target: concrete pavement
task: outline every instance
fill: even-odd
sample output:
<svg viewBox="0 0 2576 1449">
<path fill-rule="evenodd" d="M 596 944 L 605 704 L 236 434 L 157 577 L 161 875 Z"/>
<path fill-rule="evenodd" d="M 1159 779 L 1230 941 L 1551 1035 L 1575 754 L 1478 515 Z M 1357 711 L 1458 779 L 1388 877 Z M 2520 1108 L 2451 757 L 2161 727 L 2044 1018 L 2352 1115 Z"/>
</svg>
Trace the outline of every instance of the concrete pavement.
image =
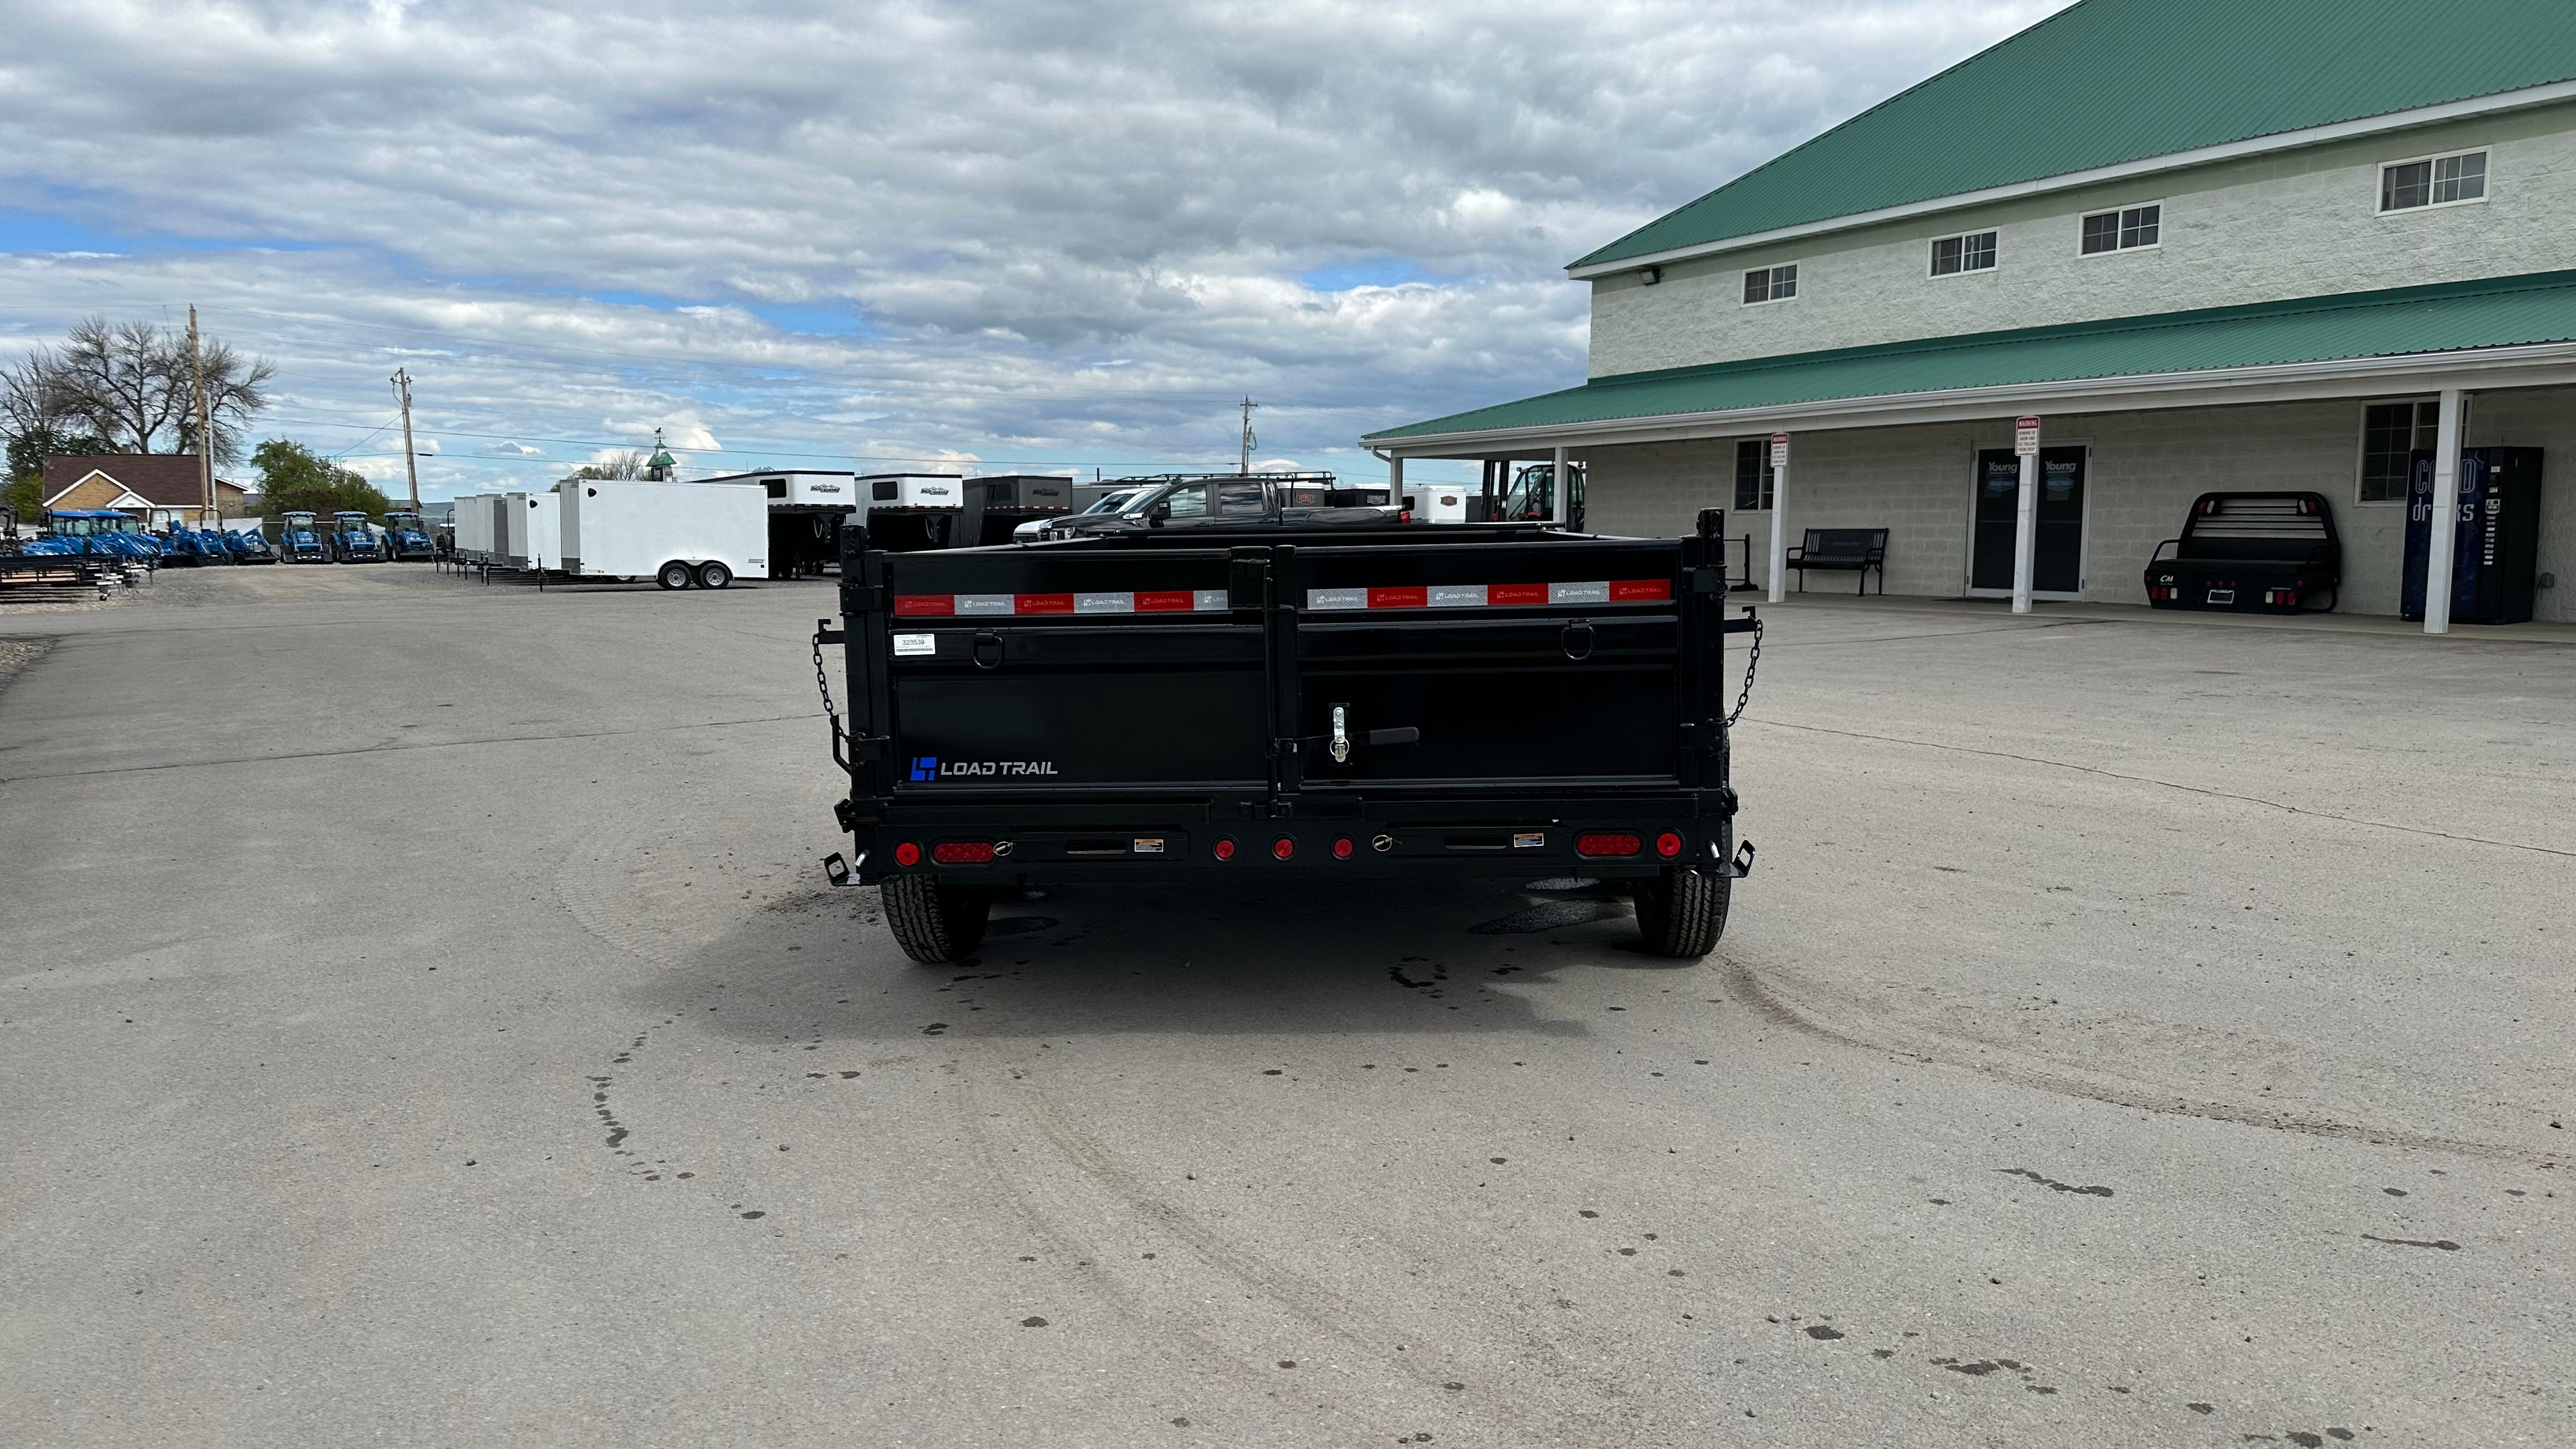
<svg viewBox="0 0 2576 1449">
<path fill-rule="evenodd" d="M 976 964 L 934 971 L 903 962 L 863 893 L 821 886 L 834 786 L 805 639 L 830 587 L 778 584 L 710 594 L 488 587 L 391 567 L 177 572 L 112 608 L 0 618 L 0 635 L 57 641 L 0 692 L 0 1145 L 0 1441 L 16 1444 L 1496 1445 L 2557 1444 L 2570 1439 L 2569 936 L 2576 931 L 2576 651 L 2560 645 L 1823 605 L 1778 610 L 1736 762 L 1760 862 L 1716 956 L 1684 966 L 1630 952 L 1619 902 L 1456 887 L 1269 896 L 1085 888 L 1011 906 Z"/>
</svg>

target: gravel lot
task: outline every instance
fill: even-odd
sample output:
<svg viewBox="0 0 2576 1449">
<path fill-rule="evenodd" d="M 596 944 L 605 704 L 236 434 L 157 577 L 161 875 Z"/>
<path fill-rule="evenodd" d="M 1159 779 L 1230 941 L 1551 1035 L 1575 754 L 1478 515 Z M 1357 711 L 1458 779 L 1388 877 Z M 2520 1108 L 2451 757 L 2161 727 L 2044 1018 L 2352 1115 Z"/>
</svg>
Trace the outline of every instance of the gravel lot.
<svg viewBox="0 0 2576 1449">
<path fill-rule="evenodd" d="M 2571 1415 L 2570 939 L 2576 924 L 2576 648 L 2485 640 L 2111 622 L 1851 602 L 1780 609 L 1736 761 L 1760 861 L 1717 956 L 1684 967 L 1631 952 L 1617 902 L 1467 887 L 1263 896 L 1085 888 L 1014 905 L 971 967 L 905 964 L 862 893 L 822 887 L 834 784 L 805 641 L 830 587 L 778 584 L 711 594 L 487 587 L 401 567 L 173 572 L 118 609 L 0 620 L 0 637 L 57 641 L 0 692 L 0 1149 L 0 1441 L 15 1445 L 1943 1445 L 2568 1444 Z"/>
</svg>

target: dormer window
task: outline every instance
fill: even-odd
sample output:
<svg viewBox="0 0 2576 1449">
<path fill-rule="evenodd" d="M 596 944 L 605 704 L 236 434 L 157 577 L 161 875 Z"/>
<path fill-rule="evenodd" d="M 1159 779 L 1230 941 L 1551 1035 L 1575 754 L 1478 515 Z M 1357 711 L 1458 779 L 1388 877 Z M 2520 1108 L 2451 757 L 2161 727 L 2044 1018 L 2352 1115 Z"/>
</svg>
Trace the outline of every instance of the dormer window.
<svg viewBox="0 0 2576 1449">
<path fill-rule="evenodd" d="M 1798 294 L 1798 268 L 1796 264 L 1783 264 L 1767 268 L 1747 270 L 1744 275 L 1743 303 L 1750 305 L 1790 299 Z"/>
</svg>

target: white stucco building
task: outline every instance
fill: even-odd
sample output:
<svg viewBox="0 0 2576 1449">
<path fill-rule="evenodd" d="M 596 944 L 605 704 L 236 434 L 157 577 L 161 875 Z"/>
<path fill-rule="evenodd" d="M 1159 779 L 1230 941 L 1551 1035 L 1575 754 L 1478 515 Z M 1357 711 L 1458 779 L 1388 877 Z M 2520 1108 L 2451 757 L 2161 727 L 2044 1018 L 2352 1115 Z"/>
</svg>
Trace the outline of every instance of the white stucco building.
<svg viewBox="0 0 2576 1449">
<path fill-rule="evenodd" d="M 1769 583 L 1773 513 L 1790 545 L 1813 527 L 1889 529 L 1886 587 L 1895 594 L 2008 596 L 2022 567 L 2035 597 L 2145 603 L 2144 566 L 2203 491 L 2310 490 L 2327 498 L 2344 545 L 2342 612 L 2397 613 L 2411 453 L 2430 449 L 2447 484 L 2460 448 L 2544 449 L 2536 618 L 2576 620 L 2576 17 L 2561 0 L 2467 0 L 2433 9 L 2386 0 L 2086 0 L 1569 265 L 1593 291 L 1589 379 L 1583 386 L 1373 434 L 1363 442 L 1392 458 L 1566 458 L 1588 464 L 1587 527 L 1669 536 L 1709 506 L 1729 508 L 1728 533 L 1755 535 L 1753 574 Z M 2010 451 L 2019 415 L 2042 419 L 2042 453 L 2025 486 Z M 1790 467 L 1774 479 L 1765 441 L 1789 434 Z M 2016 535 L 2022 487 L 2034 489 L 2037 527 Z"/>
</svg>

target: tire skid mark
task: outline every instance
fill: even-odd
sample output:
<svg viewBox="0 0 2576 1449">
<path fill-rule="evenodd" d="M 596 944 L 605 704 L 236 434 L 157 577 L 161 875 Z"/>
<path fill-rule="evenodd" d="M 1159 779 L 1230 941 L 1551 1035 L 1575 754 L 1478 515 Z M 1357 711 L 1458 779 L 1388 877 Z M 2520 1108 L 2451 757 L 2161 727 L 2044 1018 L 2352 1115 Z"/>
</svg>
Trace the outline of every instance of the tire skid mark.
<svg viewBox="0 0 2576 1449">
<path fill-rule="evenodd" d="M 1965 1070 L 2005 1083 L 2153 1113 L 2192 1117 L 2269 1130 L 2525 1164 L 2553 1164 L 2559 1156 L 2513 1146 L 2343 1121 L 2316 1114 L 2242 1105 L 2172 1093 L 2144 1090 L 2030 1064 L 1996 1060 L 1991 1044 L 1978 1044 L 1987 1050 L 1971 1051 L 1944 1039 L 1936 1027 L 1891 1031 L 1883 1041 L 1822 1020 L 1793 1002 L 1746 963 L 1731 960 L 1722 974 L 1729 994 L 1771 1022 L 1841 1046 Z"/>
<path fill-rule="evenodd" d="M 1335 1421 L 1367 1443 L 1429 1424 L 1448 1435 L 1467 1431 L 1458 1418 L 1486 1419 L 1482 1437 L 1495 1441 L 1567 1442 L 1566 1425 L 1529 1421 L 1523 1411 L 1489 1397 L 1462 1402 L 1448 1386 L 1464 1380 L 1493 1386 L 1502 1375 L 1458 1366 L 1445 1367 L 1427 1335 L 1387 1323 L 1335 1292 L 1246 1250 L 1136 1179 L 1111 1153 L 1058 1109 L 1028 1068 L 1001 1060 L 1000 1048 L 968 1040 L 958 1074 L 960 1114 L 981 1161 L 1013 1209 L 1052 1250 L 1092 1266 L 1083 1287 L 1133 1322 L 1182 1346 L 1199 1365 L 1278 1391 L 1277 1331 L 1252 1314 L 1228 1324 L 1202 1305 L 1223 1301 L 1184 1282 L 1166 1290 L 1129 1282 L 1134 1239 L 1110 1247 L 1088 1241 L 1072 1223 L 1062 1183 L 1024 1161 L 1033 1150 L 1052 1157 L 1090 1189 L 1091 1207 L 1182 1254 L 1210 1271 L 1196 1282 L 1218 1275 L 1281 1318 L 1337 1341 L 1348 1361 L 1334 1365 L 1301 1356 L 1302 1390 L 1319 1391 L 1319 1380 L 1340 1379 L 1344 1392 L 1322 1397 Z M 1401 1407 L 1401 1396 L 1420 1394 L 1420 1411 Z M 1400 1342 L 1412 1350 L 1400 1357 L 1390 1351 Z"/>
</svg>

